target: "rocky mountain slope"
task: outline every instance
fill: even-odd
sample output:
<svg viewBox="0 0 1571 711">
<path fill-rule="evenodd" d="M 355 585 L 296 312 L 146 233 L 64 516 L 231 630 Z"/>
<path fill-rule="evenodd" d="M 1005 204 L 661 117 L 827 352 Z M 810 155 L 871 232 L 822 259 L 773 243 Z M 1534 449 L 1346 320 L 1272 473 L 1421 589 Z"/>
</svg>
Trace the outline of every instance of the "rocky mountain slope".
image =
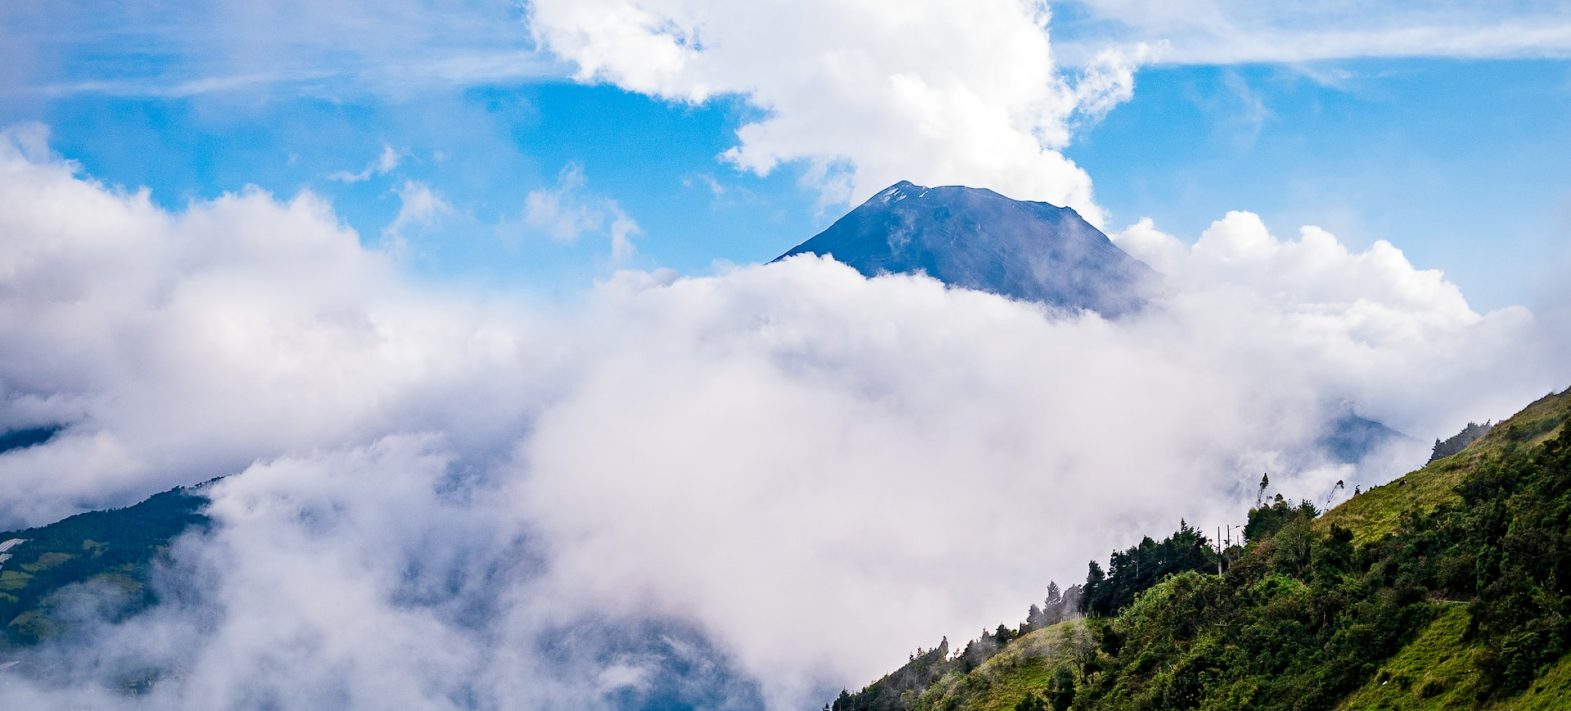
<svg viewBox="0 0 1571 711">
<path fill-rule="evenodd" d="M 870 277 L 883 273 L 924 273 L 952 286 L 984 291 L 1072 311 L 1088 309 L 1110 317 L 1130 312 L 1142 305 L 1157 276 L 1143 263 L 1129 255 L 1071 209 L 1043 203 L 1012 200 L 990 190 L 956 186 L 929 188 L 902 181 L 879 193 L 816 236 L 786 252 L 780 259 L 806 253 L 830 256 Z"/>
</svg>

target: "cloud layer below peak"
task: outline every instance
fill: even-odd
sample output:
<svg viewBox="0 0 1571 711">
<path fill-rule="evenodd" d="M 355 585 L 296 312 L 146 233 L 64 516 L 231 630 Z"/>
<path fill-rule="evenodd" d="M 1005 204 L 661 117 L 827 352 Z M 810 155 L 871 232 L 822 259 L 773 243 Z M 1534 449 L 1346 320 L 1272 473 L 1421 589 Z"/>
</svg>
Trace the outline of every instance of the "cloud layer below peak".
<svg viewBox="0 0 1571 711">
<path fill-rule="evenodd" d="M 1477 315 L 1440 275 L 1414 269 L 1389 245 L 1354 253 L 1320 230 L 1280 241 L 1248 214 L 1229 214 L 1192 247 L 1139 224 L 1118 241 L 1169 274 L 1170 292 L 1133 318 L 1070 317 L 913 275 L 866 279 L 834 261 L 806 256 L 702 278 L 624 271 L 577 304 L 540 306 L 521 294 L 475 293 L 423 283 L 341 224 L 331 207 L 309 193 L 285 200 L 255 189 L 164 211 L 141 193 L 99 185 L 49 150 L 36 127 L 0 139 L 0 321 L 0 424 L 66 423 L 49 444 L 0 455 L 0 528 L 44 522 L 89 506 L 121 505 L 173 485 L 238 474 L 209 489 L 216 529 L 177 545 L 165 584 L 185 592 L 146 614 L 28 654 L 35 663 L 0 672 L 0 705 L 201 707 L 215 699 L 297 706 L 309 698 L 374 709 L 417 697 L 432 707 L 614 706 L 642 693 L 696 694 L 707 707 L 815 707 L 826 690 L 865 683 L 915 648 L 1019 617 L 1051 577 L 1069 583 L 1091 558 L 1187 519 L 1202 526 L 1234 523 L 1262 470 L 1288 495 L 1322 499 L 1334 481 L 1381 481 L 1422 457 L 1422 444 L 1354 465 L 1327 459 L 1316 444 L 1347 407 L 1427 439 L 1472 419 L 1502 416 L 1564 378 L 1541 353 L 1535 321 L 1520 309 Z M 95 691 L 150 659 L 182 669 L 143 697 L 104 697 Z"/>
</svg>

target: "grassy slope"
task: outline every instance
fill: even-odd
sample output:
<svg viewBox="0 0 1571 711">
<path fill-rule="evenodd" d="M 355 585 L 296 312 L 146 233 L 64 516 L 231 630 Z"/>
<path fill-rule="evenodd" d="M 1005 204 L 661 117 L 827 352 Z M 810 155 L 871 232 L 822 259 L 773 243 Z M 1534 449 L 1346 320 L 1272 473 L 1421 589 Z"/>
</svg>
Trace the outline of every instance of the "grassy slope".
<svg viewBox="0 0 1571 711">
<path fill-rule="evenodd" d="M 1497 708 L 1519 711 L 1554 711 L 1566 708 L 1571 697 L 1571 656 L 1568 656 L 1538 678 L 1529 690 L 1516 698 L 1501 704 Z"/>
<path fill-rule="evenodd" d="M 1462 639 L 1469 620 L 1464 604 L 1449 604 L 1444 612 L 1416 639 L 1386 663 L 1369 683 L 1343 701 L 1340 710 L 1441 711 L 1478 709 L 1475 693 L 1479 680 L 1478 670 L 1470 662 L 1477 648 Z M 1571 657 L 1567 657 L 1537 679 L 1527 691 L 1516 697 L 1491 704 L 1486 708 L 1494 710 L 1553 710 L 1566 708 L 1571 697 Z"/>
<path fill-rule="evenodd" d="M 1558 434 L 1571 418 L 1571 390 L 1541 398 L 1456 455 L 1440 460 L 1388 484 L 1363 493 L 1321 516 L 1314 525 L 1324 532 L 1334 523 L 1353 531 L 1355 545 L 1363 545 L 1393 533 L 1404 510 L 1430 510 L 1457 496 L 1452 489 L 1481 463 L 1499 455 L 1509 447 L 1536 446 Z M 1469 618 L 1464 604 L 1437 602 L 1441 609 L 1434 622 L 1385 664 L 1368 684 L 1344 700 L 1340 709 L 1474 709 L 1473 690 L 1478 676 L 1470 661 L 1475 647 L 1462 640 Z M 950 674 L 922 694 L 914 708 L 920 711 L 947 709 L 1009 711 L 1030 691 L 1042 690 L 1059 662 L 1069 660 L 1072 644 L 1047 642 L 1071 632 L 1085 637 L 1084 622 L 1076 620 L 1033 632 L 1010 644 L 995 657 L 968 674 Z M 1493 704 L 1491 709 L 1566 709 L 1571 695 L 1571 657 L 1567 657 L 1541 676 L 1525 694 Z"/>
<path fill-rule="evenodd" d="M 1347 501 L 1315 521 L 1322 532 L 1334 523 L 1353 530 L 1355 546 L 1371 542 L 1393 533 L 1402 512 L 1412 510 L 1429 511 L 1457 497 L 1453 489 L 1475 468 L 1514 446 L 1537 446 L 1557 435 L 1571 419 L 1571 390 L 1542 397 L 1460 452 Z M 1476 648 L 1462 640 L 1469 619 L 1464 604 L 1447 604 L 1446 609 L 1423 633 L 1383 666 L 1373 680 L 1342 703 L 1341 709 L 1476 709 L 1473 692 L 1479 672 L 1469 663 Z M 1499 709 L 1564 709 L 1571 698 L 1571 657 L 1567 657 L 1539 678 L 1526 693 L 1490 706 Z"/>
<path fill-rule="evenodd" d="M 1477 671 L 1470 662 L 1472 648 L 1461 640 L 1469 620 L 1465 605 L 1450 603 L 1430 626 L 1383 666 L 1367 685 L 1344 700 L 1339 709 L 1390 709 L 1394 710 L 1423 709 L 1476 709 L 1473 692 L 1477 679 Z"/>
<path fill-rule="evenodd" d="M 1094 644 L 1085 628 L 1083 620 L 1071 620 L 1030 632 L 1014 641 L 996 655 L 968 674 L 949 674 L 922 694 L 913 707 L 920 711 L 937 711 L 949 709 L 974 709 L 980 711 L 1010 711 L 1027 693 L 1045 688 L 1053 671 L 1063 662 L 1068 662 Z"/>
<path fill-rule="evenodd" d="M 1546 396 L 1531 404 L 1455 455 L 1441 459 L 1394 481 L 1362 493 L 1328 512 L 1315 523 L 1322 533 L 1335 523 L 1354 532 L 1354 545 L 1361 546 L 1395 532 L 1401 513 L 1410 510 L 1431 511 L 1443 503 L 1457 498 L 1453 488 L 1483 461 L 1497 456 L 1508 446 L 1536 446 L 1553 437 L 1571 416 L 1571 391 Z"/>
<path fill-rule="evenodd" d="M 1334 523 L 1352 529 L 1358 546 L 1392 533 L 1401 514 L 1407 510 L 1430 510 L 1458 496 L 1452 490 L 1474 469 L 1512 447 L 1537 446 L 1555 436 L 1571 421 L 1571 390 L 1542 397 L 1462 451 L 1352 499 L 1321 517 L 1315 524 L 1324 530 Z M 1479 674 L 1470 661 L 1477 648 L 1463 640 L 1469 618 L 1464 605 L 1456 604 L 1448 607 L 1423 633 L 1383 666 L 1375 678 L 1343 702 L 1341 709 L 1477 709 L 1474 693 Z M 1571 698 L 1571 657 L 1567 657 L 1539 678 L 1526 693 L 1490 706 L 1497 709 L 1564 709 Z"/>
<path fill-rule="evenodd" d="M 1333 523 L 1352 530 L 1355 545 L 1363 545 L 1395 532 L 1401 513 L 1412 510 L 1431 511 L 1443 503 L 1459 498 L 1453 490 L 1468 474 L 1511 447 L 1538 446 L 1557 435 L 1571 419 L 1571 390 L 1542 397 L 1455 455 L 1433 462 L 1421 469 L 1349 500 L 1316 520 L 1316 528 L 1325 532 Z M 1478 672 L 1470 662 L 1476 647 L 1463 640 L 1468 621 L 1465 604 L 1445 604 L 1445 609 L 1429 627 L 1386 664 L 1366 686 L 1345 699 L 1339 709 L 1473 709 Z M 1571 656 L 1544 674 L 1523 695 L 1491 705 L 1498 709 L 1564 709 L 1571 698 Z"/>
</svg>

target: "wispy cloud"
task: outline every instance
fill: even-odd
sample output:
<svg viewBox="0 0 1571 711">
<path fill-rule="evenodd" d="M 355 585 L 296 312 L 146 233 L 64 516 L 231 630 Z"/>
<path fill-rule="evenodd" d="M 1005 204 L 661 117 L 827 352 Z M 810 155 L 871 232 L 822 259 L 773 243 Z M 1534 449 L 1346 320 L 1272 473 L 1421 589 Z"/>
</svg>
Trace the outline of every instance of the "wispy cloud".
<svg viewBox="0 0 1571 711">
<path fill-rule="evenodd" d="M 400 200 L 400 208 L 395 218 L 383 231 L 383 236 L 392 242 L 396 251 L 401 250 L 407 231 L 416 228 L 430 227 L 443 218 L 453 213 L 453 207 L 429 186 L 417 181 L 407 180 L 395 190 Z"/>
<path fill-rule="evenodd" d="M 1561 4 L 1524 1 L 1482 2 L 1464 0 L 1418 3 L 1349 4 L 1338 0 L 1316 0 L 1287 6 L 1234 0 L 1177 0 L 1158 4 L 1128 0 L 1067 0 L 1083 17 L 1060 34 L 1059 47 L 1069 57 L 1088 56 L 1108 42 L 1149 42 L 1163 45 L 1156 62 L 1183 64 L 1291 63 L 1367 58 L 1434 57 L 1469 58 L 1571 58 L 1571 8 Z"/>
<path fill-rule="evenodd" d="M 0 94 L 33 94 L 51 97 L 81 94 L 152 97 L 184 97 L 274 89 L 316 95 L 404 92 L 428 87 L 565 78 L 568 69 L 532 49 L 516 5 L 475 1 L 402 0 L 316 3 L 294 0 L 260 5 L 226 0 L 195 6 L 172 2 L 124 3 L 90 0 L 55 3 L 38 0 L 21 0 L 0 7 L 0 55 L 10 58 L 11 71 L 0 75 Z"/>
<path fill-rule="evenodd" d="M 260 72 L 240 75 L 216 76 L 197 78 L 156 78 L 148 77 L 117 79 L 87 79 L 60 84 L 40 85 L 31 90 L 48 97 L 59 97 L 80 94 L 99 94 L 113 96 L 161 98 L 179 98 L 249 89 L 271 84 L 306 82 L 329 78 L 329 74 L 322 71 L 293 73 L 275 72 Z"/>
<path fill-rule="evenodd" d="M 337 171 L 327 176 L 330 180 L 347 183 L 363 182 L 374 176 L 386 175 L 397 168 L 402 159 L 402 154 L 387 144 L 383 144 L 382 149 L 378 156 L 358 172 Z"/>
<path fill-rule="evenodd" d="M 1216 123 L 1216 130 L 1231 128 L 1229 140 L 1238 150 L 1246 150 L 1254 146 L 1266 124 L 1273 116 L 1260 93 L 1251 88 L 1247 78 L 1236 69 L 1228 68 L 1223 71 L 1222 84 L 1227 93 L 1218 98 L 1230 99 L 1225 106 L 1215 110 L 1227 118 Z"/>
<path fill-rule="evenodd" d="M 570 164 L 563 168 L 554 187 L 532 191 L 525 197 L 524 224 L 543 232 L 553 240 L 570 243 L 576 242 L 585 234 L 604 233 L 609 237 L 613 260 L 620 261 L 632 256 L 636 249 L 631 240 L 643 231 L 616 201 L 587 192 L 585 188 L 587 181 L 580 165 Z"/>
</svg>

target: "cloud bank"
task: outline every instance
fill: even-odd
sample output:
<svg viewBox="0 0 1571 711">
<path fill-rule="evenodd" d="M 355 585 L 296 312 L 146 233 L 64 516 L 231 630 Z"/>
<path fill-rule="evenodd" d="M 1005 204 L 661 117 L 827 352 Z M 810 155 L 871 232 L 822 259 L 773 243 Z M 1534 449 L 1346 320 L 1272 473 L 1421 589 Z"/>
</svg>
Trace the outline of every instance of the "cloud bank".
<svg viewBox="0 0 1571 711">
<path fill-rule="evenodd" d="M 705 278 L 619 273 L 577 304 L 539 305 L 523 294 L 461 292 L 418 282 L 340 223 L 330 207 L 308 193 L 284 200 L 254 189 L 166 212 L 141 193 L 97 184 L 48 150 L 44 130 L 32 126 L 0 142 L 0 362 L 0 424 L 66 423 L 66 432 L 45 445 L 0 455 L 0 528 L 47 521 L 84 508 L 124 504 L 169 486 L 237 473 L 209 489 L 216 528 L 176 545 L 163 606 L 40 651 L 0 675 L 0 699 L 14 707 L 334 705 L 374 709 L 414 699 L 431 708 L 612 707 L 666 693 L 706 708 L 815 707 L 828 690 L 865 683 L 916 648 L 1020 616 L 1050 578 L 1077 579 L 1087 560 L 1188 519 L 1204 527 L 1236 521 L 1263 470 L 1290 496 L 1324 497 L 1329 481 L 1371 482 L 1399 474 L 1388 459 L 1348 466 L 1318 453 L 1327 422 L 1349 407 L 1425 439 L 1479 418 L 1500 416 L 1559 383 L 1531 315 L 1517 309 L 1478 315 L 1438 273 L 1416 270 L 1389 244 L 1354 253 L 1320 230 L 1282 241 L 1245 213 L 1227 215 L 1191 247 L 1142 223 L 1118 235 L 1119 243 L 1169 275 L 1169 292 L 1135 318 L 1057 317 L 1037 307 L 906 275 L 868 279 L 834 262 L 808 256 Z M 105 691 L 149 664 L 177 670 L 140 698 Z M 1395 452 L 1402 465 L 1425 452 Z"/>
<path fill-rule="evenodd" d="M 738 96 L 762 115 L 745 121 L 724 158 L 740 169 L 765 175 L 783 163 L 804 163 L 807 181 L 821 191 L 826 203 L 858 202 L 902 178 L 926 185 L 960 184 L 992 188 L 1011 196 L 1072 206 L 1095 225 L 1102 220 L 1088 175 L 1062 153 L 1078 123 L 1094 121 L 1133 93 L 1133 68 L 1144 56 L 1144 48 L 1101 51 L 1073 72 L 1065 72 L 1054 60 L 1047 32 L 1046 4 L 1016 0 L 944 0 L 926 3 L 920 13 L 895 0 L 853 3 L 819 0 L 761 7 L 709 0 L 534 0 L 529 7 L 528 25 L 541 46 L 577 67 L 576 78 L 676 101 L 699 103 L 721 96 Z"/>
</svg>

